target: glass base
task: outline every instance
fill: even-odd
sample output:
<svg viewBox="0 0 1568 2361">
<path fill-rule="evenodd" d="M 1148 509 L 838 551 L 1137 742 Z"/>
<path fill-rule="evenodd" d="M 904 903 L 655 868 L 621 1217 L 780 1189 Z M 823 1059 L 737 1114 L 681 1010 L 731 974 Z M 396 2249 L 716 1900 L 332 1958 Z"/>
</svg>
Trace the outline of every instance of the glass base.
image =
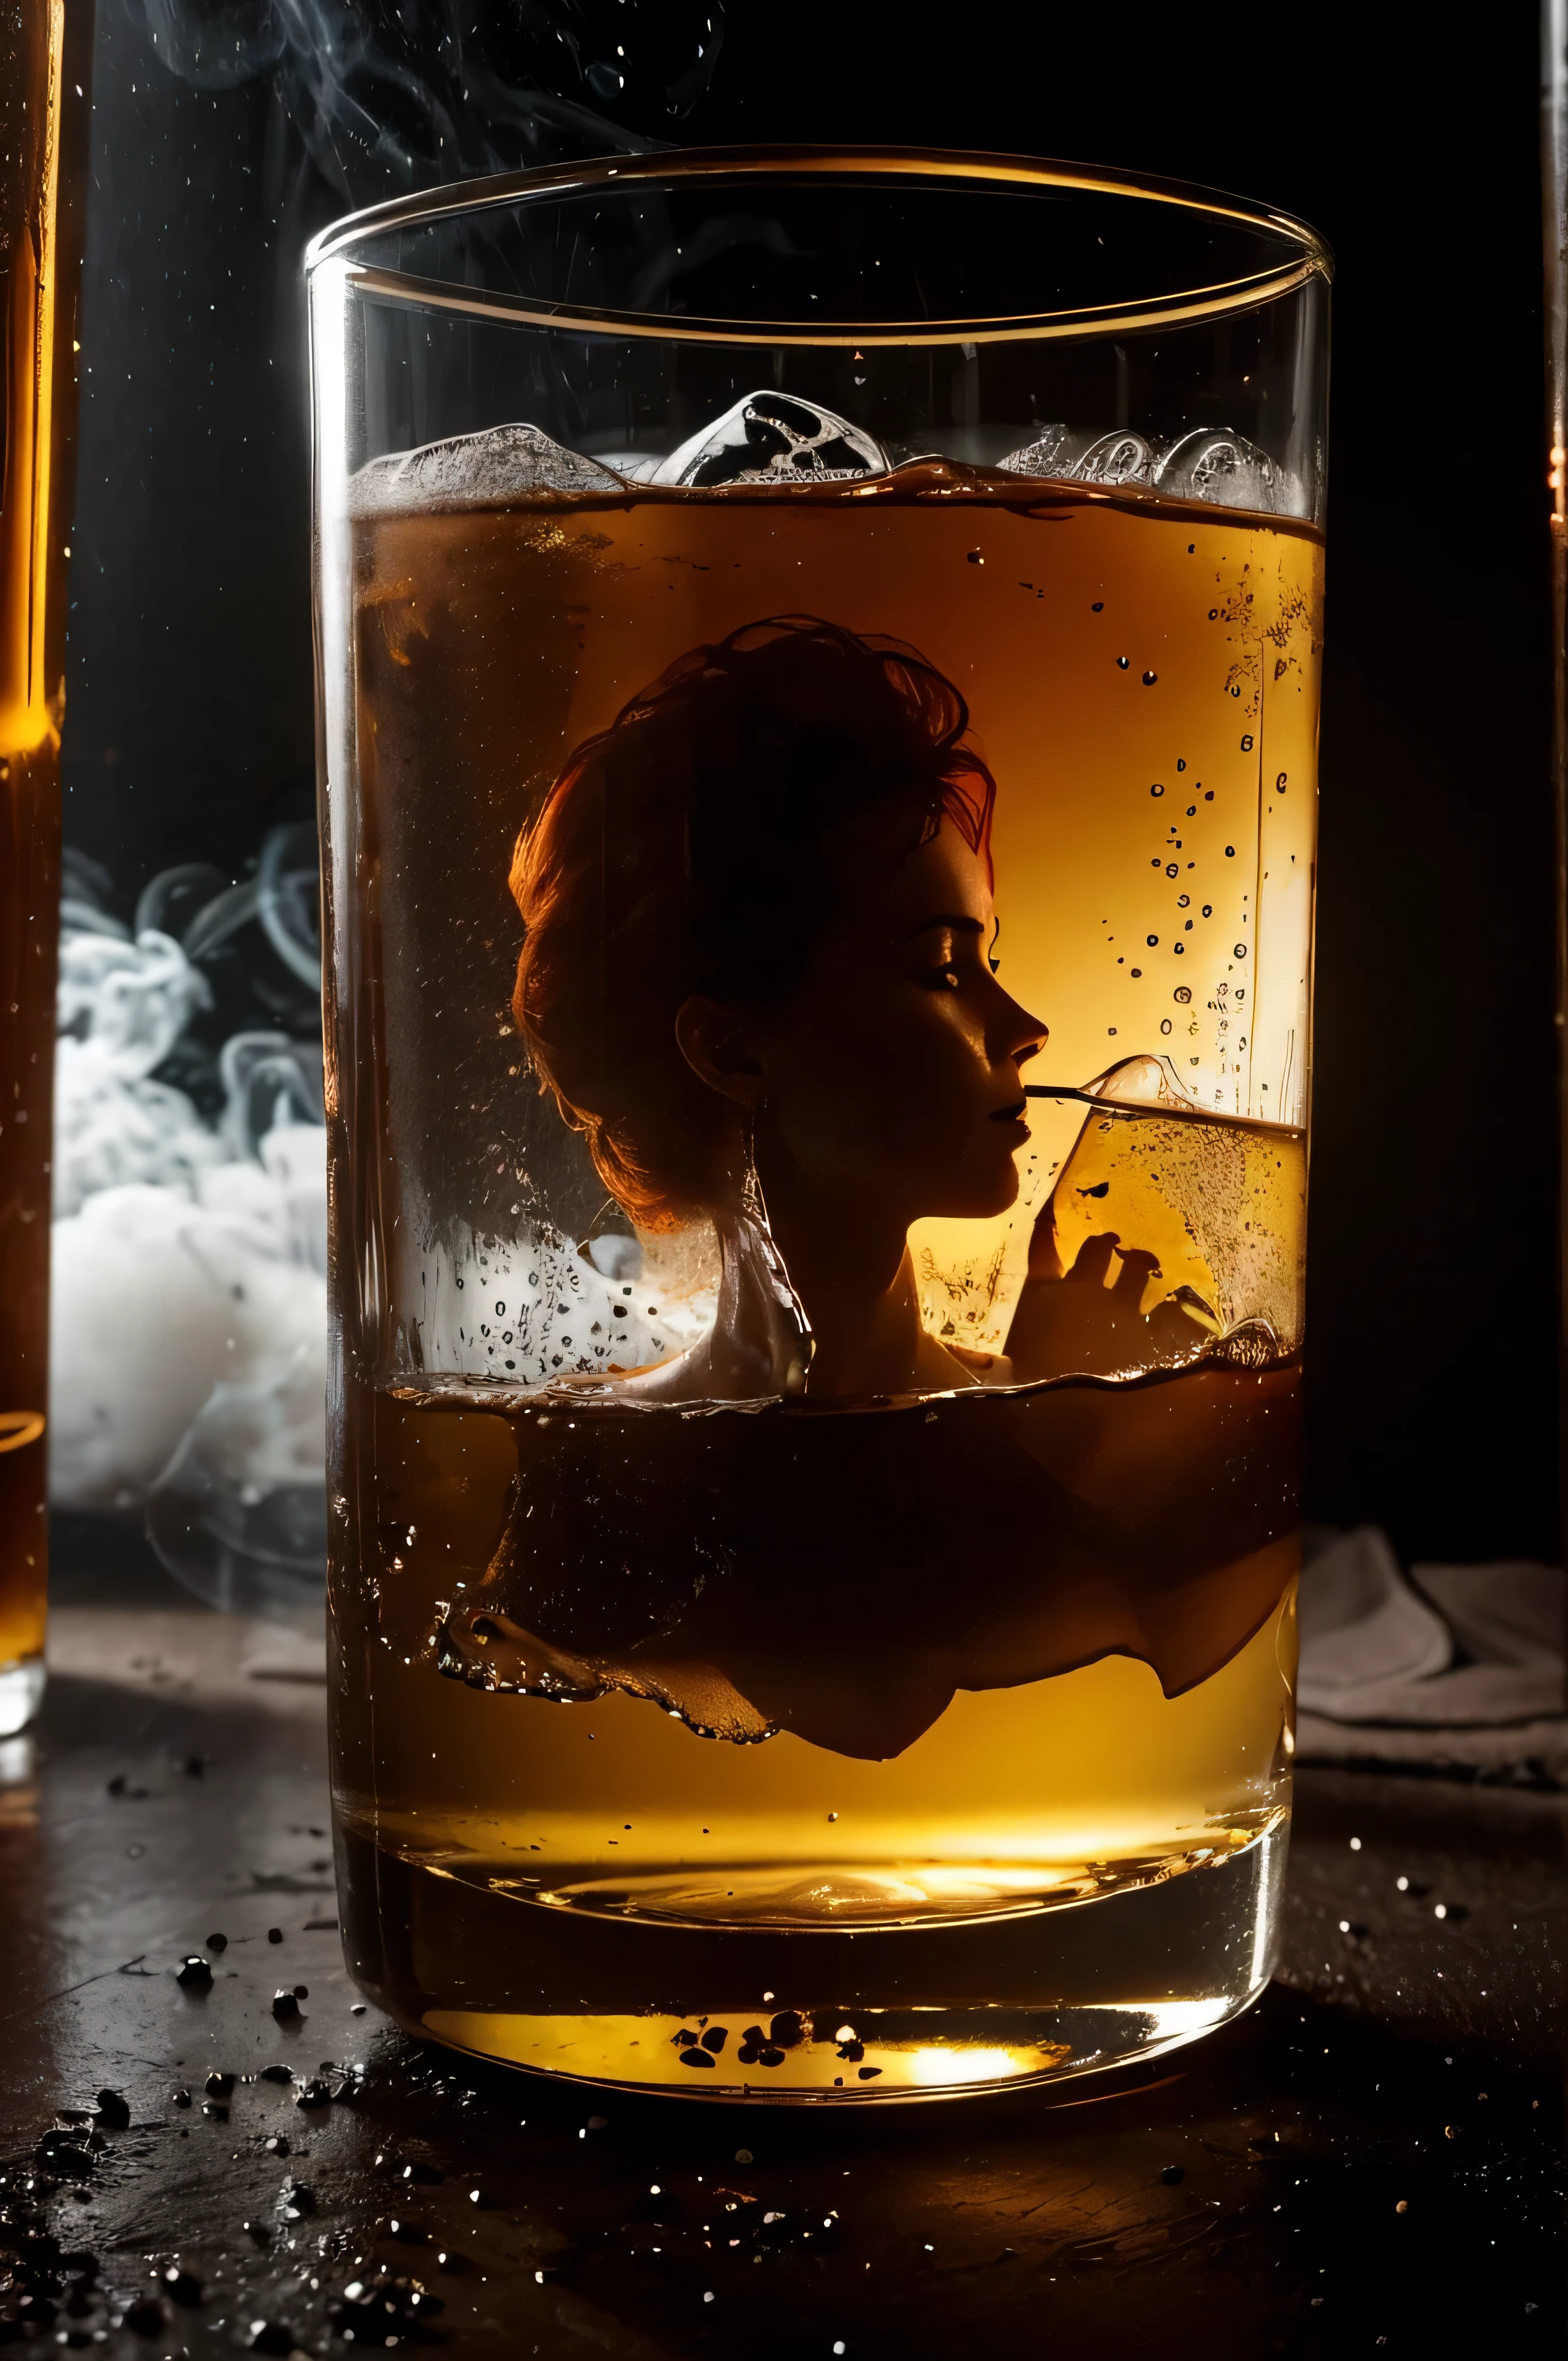
<svg viewBox="0 0 1568 2361">
<path fill-rule="evenodd" d="M 0 1668 L 0 1740 L 14 1735 L 27 1726 L 35 1717 L 42 1699 L 46 1685 L 45 1662 L 42 1653 L 16 1660 Z"/>
<path fill-rule="evenodd" d="M 1267 1984 L 1274 1955 L 1288 1821 L 1283 1812 L 1247 1847 L 1212 1864 L 1103 1899 L 938 1926 L 815 1932 L 641 1925 L 540 1907 L 400 1859 L 351 1834 L 340 1837 L 346 1959 L 361 1986 L 410 2031 L 473 2055 L 591 2085 L 740 2103 L 804 2103 L 957 2096 L 1105 2071 L 1201 2037 L 1245 2009 Z"/>
</svg>

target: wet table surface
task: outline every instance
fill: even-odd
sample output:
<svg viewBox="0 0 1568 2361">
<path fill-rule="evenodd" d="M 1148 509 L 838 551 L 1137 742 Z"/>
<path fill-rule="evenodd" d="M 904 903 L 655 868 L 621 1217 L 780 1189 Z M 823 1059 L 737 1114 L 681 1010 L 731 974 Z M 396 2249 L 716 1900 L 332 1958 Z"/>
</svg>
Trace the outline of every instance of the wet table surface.
<svg viewBox="0 0 1568 2361">
<path fill-rule="evenodd" d="M 53 1620 L 51 1687 L 36 1733 L 0 1747 L 3 2235 L 10 2260 L 0 2340 L 123 2355 L 336 2354 L 425 2343 L 458 2354 L 755 2356 L 757 2361 L 1031 2353 L 1188 2356 L 1559 2353 L 1563 2338 L 1562 2016 L 1563 1796 L 1339 1770 L 1301 1773 L 1280 1975 L 1247 2017 L 1134 2072 L 997 2099 L 841 2111 L 620 2099 L 487 2068 L 412 2042 L 360 2002 L 341 1964 L 329 1855 L 323 1684 L 307 1648 L 283 1631 L 214 1615 L 141 1576 L 73 1582 Z M 211 1986 L 177 1981 L 181 1958 L 206 1949 Z M 272 1998 L 300 1987 L 298 2020 L 279 2024 Z"/>
</svg>

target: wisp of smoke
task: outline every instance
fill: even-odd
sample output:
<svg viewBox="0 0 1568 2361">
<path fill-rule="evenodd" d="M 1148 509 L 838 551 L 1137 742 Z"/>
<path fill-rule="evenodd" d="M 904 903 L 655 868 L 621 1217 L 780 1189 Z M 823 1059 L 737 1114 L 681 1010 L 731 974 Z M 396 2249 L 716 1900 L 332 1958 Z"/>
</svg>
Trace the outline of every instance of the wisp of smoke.
<svg viewBox="0 0 1568 2361">
<path fill-rule="evenodd" d="M 725 29 L 721 0 L 661 0 L 657 9 L 640 13 L 621 0 L 140 0 L 154 48 L 166 67 L 197 87 L 219 91 L 266 75 L 321 176 L 354 207 L 469 175 L 518 169 L 575 156 L 649 149 L 663 144 L 658 131 L 633 128 L 596 110 L 593 101 L 630 120 L 673 131 L 709 84 Z"/>
</svg>

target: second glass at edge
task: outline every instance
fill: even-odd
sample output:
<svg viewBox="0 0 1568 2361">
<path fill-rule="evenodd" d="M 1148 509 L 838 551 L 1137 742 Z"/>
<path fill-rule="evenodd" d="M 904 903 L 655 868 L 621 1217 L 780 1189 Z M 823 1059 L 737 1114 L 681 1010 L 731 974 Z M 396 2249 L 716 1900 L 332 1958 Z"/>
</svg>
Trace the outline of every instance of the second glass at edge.
<svg viewBox="0 0 1568 2361">
<path fill-rule="evenodd" d="M 334 1342 L 332 1591 L 334 1792 L 346 1954 L 359 1983 L 410 2029 L 484 2056 L 610 2086 L 787 2102 L 927 2096 L 1098 2070 L 1196 2036 L 1248 2005 L 1270 1974 L 1289 1802 L 1329 265 L 1310 230 L 1242 202 L 1112 174 L 997 159 L 742 150 L 594 164 L 459 189 L 356 217 L 312 249 Z"/>
</svg>

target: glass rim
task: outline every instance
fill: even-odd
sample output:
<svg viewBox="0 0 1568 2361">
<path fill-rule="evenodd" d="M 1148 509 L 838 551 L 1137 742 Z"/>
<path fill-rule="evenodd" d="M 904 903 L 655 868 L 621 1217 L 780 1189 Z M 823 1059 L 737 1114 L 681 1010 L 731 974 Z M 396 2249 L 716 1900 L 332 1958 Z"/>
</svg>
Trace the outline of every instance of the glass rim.
<svg viewBox="0 0 1568 2361">
<path fill-rule="evenodd" d="M 460 181 L 368 207 L 331 224 L 308 244 L 303 260 L 307 282 L 333 264 L 348 286 L 367 296 L 524 325 L 665 342 L 762 346 L 890 347 L 1056 339 L 1189 324 L 1277 302 L 1314 277 L 1332 281 L 1334 258 L 1327 243 L 1310 225 L 1270 206 L 1185 181 L 1119 169 L 978 151 L 842 145 L 780 145 L 652 149 Z M 673 179 L 808 181 L 834 176 L 885 183 L 920 178 L 1020 192 L 1054 190 L 1123 196 L 1272 234 L 1298 250 L 1277 265 L 1226 280 L 1113 304 L 1003 317 L 896 322 L 766 321 L 609 310 L 464 286 L 354 259 L 355 247 L 397 230 L 426 227 L 452 215 L 489 212 L 526 199 Z"/>
</svg>

